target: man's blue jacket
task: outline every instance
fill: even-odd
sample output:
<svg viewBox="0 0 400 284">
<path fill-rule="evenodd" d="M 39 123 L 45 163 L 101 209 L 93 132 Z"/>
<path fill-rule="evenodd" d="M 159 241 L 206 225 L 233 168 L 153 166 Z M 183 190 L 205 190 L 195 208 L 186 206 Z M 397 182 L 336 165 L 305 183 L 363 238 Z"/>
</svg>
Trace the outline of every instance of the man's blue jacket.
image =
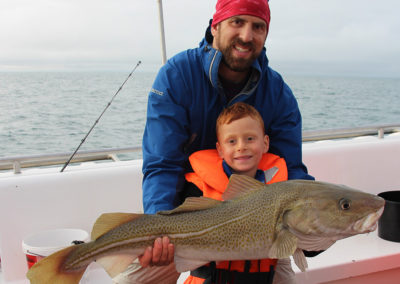
<svg viewBox="0 0 400 284">
<path fill-rule="evenodd" d="M 198 48 L 188 50 L 180 53 L 170 59 L 159 71 L 148 97 L 147 119 L 143 139 L 143 198 L 144 212 L 150 214 L 162 210 L 168 210 L 177 206 L 181 202 L 177 197 L 182 192 L 185 180 L 183 174 L 191 169 L 188 160 L 189 155 L 198 150 L 215 148 L 216 142 L 215 124 L 218 116 L 222 109 L 236 102 L 242 101 L 255 107 L 261 114 L 265 122 L 266 132 L 270 139 L 270 152 L 284 158 L 287 164 L 289 179 L 312 179 L 302 162 L 301 117 L 297 102 L 291 90 L 285 83 L 280 75 L 269 67 L 267 58 L 264 49 L 252 66 L 252 74 L 244 90 L 230 101 L 227 101 L 219 82 L 218 73 L 218 68 L 222 58 L 221 52 L 212 48 L 210 43 L 203 39 Z"/>
</svg>

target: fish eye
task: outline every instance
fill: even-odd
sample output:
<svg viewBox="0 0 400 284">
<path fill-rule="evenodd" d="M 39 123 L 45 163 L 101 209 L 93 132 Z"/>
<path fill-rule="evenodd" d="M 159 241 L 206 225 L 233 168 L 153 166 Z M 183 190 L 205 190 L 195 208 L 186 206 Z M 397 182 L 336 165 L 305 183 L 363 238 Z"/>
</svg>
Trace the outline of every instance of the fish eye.
<svg viewBox="0 0 400 284">
<path fill-rule="evenodd" d="M 351 201 L 345 198 L 343 198 L 339 200 L 339 208 L 343 210 L 349 210 L 351 206 Z"/>
</svg>

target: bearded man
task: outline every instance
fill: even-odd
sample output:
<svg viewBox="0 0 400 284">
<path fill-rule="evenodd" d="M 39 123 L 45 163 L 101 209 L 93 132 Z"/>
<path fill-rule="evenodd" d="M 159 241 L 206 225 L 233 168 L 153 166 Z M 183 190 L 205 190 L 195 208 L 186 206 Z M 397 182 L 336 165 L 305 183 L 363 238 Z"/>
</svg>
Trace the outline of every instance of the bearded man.
<svg viewBox="0 0 400 284">
<path fill-rule="evenodd" d="M 198 47 L 184 51 L 174 56 L 160 69 L 149 94 L 148 100 L 147 117 L 143 140 L 143 198 L 144 212 L 150 214 L 163 210 L 170 210 L 181 204 L 187 196 L 199 196 L 202 192 L 196 192 L 185 186 L 185 173 L 191 170 L 187 158 L 195 151 L 215 148 L 216 142 L 215 126 L 217 117 L 223 109 L 237 102 L 244 102 L 253 106 L 260 112 L 265 124 L 265 132 L 270 138 L 270 152 L 284 158 L 287 164 L 289 179 L 312 179 L 302 161 L 302 133 L 301 116 L 297 102 L 291 90 L 278 73 L 270 68 L 264 47 L 270 24 L 270 10 L 267 0 L 217 0 L 216 11 L 203 39 Z M 168 238 L 156 239 L 153 249 L 149 247 L 140 259 L 142 266 L 170 264 L 173 260 L 174 249 Z"/>
</svg>

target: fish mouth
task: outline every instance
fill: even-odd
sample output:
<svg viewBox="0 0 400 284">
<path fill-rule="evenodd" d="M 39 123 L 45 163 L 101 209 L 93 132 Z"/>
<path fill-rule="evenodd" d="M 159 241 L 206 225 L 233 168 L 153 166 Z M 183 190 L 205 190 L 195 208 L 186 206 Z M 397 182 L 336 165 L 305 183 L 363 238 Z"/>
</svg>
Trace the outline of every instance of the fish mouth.
<svg viewBox="0 0 400 284">
<path fill-rule="evenodd" d="M 382 214 L 384 209 L 384 207 L 382 207 L 382 208 L 375 212 L 369 214 L 363 218 L 355 222 L 353 226 L 353 230 L 362 233 L 370 232 L 374 231 L 377 227 L 377 222 Z"/>
</svg>

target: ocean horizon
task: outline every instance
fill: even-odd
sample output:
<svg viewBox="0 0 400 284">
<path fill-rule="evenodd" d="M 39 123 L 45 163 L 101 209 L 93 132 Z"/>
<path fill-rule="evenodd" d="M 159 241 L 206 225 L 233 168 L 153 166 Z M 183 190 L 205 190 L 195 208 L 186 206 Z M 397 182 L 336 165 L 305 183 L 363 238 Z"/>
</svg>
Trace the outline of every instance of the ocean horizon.
<svg viewBox="0 0 400 284">
<path fill-rule="evenodd" d="M 31 72 L 14 72 L 0 72 L 0 157 L 72 152 L 76 148 L 127 77 L 130 72 Z M 297 98 L 303 119 L 303 131 L 359 127 L 382 124 L 400 124 L 400 78 L 312 75 L 287 75 L 281 74 Z M 133 74 L 108 108 L 82 146 L 81 150 L 130 147 L 140 146 L 145 123 L 148 94 L 157 72 L 146 72 L 140 71 Z"/>
</svg>

